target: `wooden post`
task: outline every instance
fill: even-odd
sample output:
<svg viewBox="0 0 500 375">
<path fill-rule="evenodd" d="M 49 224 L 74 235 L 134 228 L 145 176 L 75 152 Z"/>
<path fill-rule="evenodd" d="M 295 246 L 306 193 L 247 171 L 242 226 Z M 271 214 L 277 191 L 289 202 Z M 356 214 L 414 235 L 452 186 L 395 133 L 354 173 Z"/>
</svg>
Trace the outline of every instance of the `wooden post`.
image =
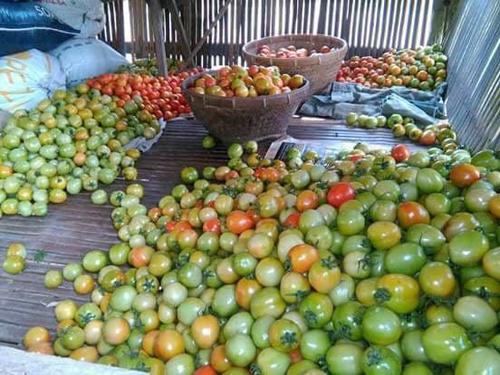
<svg viewBox="0 0 500 375">
<path fill-rule="evenodd" d="M 175 27 L 180 36 L 181 40 L 181 48 L 184 59 L 184 65 L 189 65 L 193 66 L 194 62 L 193 57 L 190 52 L 190 45 L 189 40 L 187 36 L 186 31 L 182 22 L 179 9 L 177 6 L 176 0 L 164 0 L 164 3 L 172 15 L 172 19 Z"/>
<path fill-rule="evenodd" d="M 165 44 L 163 32 L 164 24 L 163 15 L 163 11 L 159 0 L 147 0 L 149 7 L 149 12 L 155 43 L 156 57 L 160 74 L 166 76 L 168 73 L 168 67 L 167 63 L 166 54 Z"/>
</svg>

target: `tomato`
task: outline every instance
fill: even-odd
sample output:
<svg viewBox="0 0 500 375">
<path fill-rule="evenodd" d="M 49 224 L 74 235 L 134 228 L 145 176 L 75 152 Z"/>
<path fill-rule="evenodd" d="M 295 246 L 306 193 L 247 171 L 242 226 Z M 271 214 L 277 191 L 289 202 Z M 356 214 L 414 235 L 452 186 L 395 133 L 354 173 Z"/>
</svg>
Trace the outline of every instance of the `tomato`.
<svg viewBox="0 0 500 375">
<path fill-rule="evenodd" d="M 23 341 L 24 346 L 28 349 L 33 346 L 42 343 L 49 342 L 51 338 L 49 332 L 45 327 L 36 326 L 29 329 L 24 336 Z"/>
<path fill-rule="evenodd" d="M 352 209 L 348 209 L 340 212 L 337 217 L 337 228 L 340 233 L 347 236 L 356 234 L 362 231 L 365 225 L 365 219 L 361 212 L 357 210 Z"/>
<path fill-rule="evenodd" d="M 386 307 L 378 306 L 373 306 L 368 308 L 363 317 L 362 322 L 362 327 L 363 337 L 372 344 L 381 345 L 388 345 L 397 341 L 400 337 L 402 333 L 400 318 L 392 311 Z"/>
<path fill-rule="evenodd" d="M 374 222 L 379 221 L 383 221 L 392 222 L 396 220 L 397 207 L 395 203 L 391 201 L 382 199 L 375 201 L 369 210 L 370 217 Z"/>
<path fill-rule="evenodd" d="M 401 274 L 386 274 L 378 279 L 376 286 L 377 288 L 374 296 L 376 301 L 391 309 L 393 311 L 400 314 L 408 313 L 415 310 L 419 303 L 420 294 L 419 296 L 420 288 L 418 283 L 416 280 L 409 276 Z"/>
<path fill-rule="evenodd" d="M 297 302 L 310 292 L 311 288 L 307 278 L 302 275 L 302 274 L 294 272 L 290 272 L 283 275 L 280 285 L 280 293 L 285 302 L 289 303 L 293 303 Z"/>
<path fill-rule="evenodd" d="M 401 340 L 401 348 L 402 352 L 407 359 L 411 361 L 419 361 L 428 362 L 429 360 L 425 352 L 422 341 L 423 331 L 417 329 L 406 332 L 403 336 Z"/>
<path fill-rule="evenodd" d="M 195 375 L 217 375 L 217 373 L 213 367 L 209 365 L 205 365 L 205 366 L 200 367 L 192 374 Z"/>
<path fill-rule="evenodd" d="M 291 320 L 285 319 L 279 319 L 272 323 L 269 329 L 269 342 L 272 347 L 280 351 L 285 352 L 290 352 L 298 347 L 301 339 L 302 333 L 299 326 Z"/>
<path fill-rule="evenodd" d="M 367 236 L 370 241 L 374 247 L 378 250 L 386 250 L 398 244 L 401 238 L 401 232 L 399 227 L 395 224 L 391 222 L 387 221 L 377 221 L 370 225 L 367 230 Z"/>
<path fill-rule="evenodd" d="M 402 144 L 399 144 L 394 146 L 391 150 L 391 154 L 394 159 L 399 163 L 406 161 L 410 156 L 410 152 L 407 146 Z"/>
<path fill-rule="evenodd" d="M 480 179 L 480 173 L 478 169 L 474 165 L 465 163 L 463 164 L 459 164 L 453 167 L 451 170 L 449 178 L 453 184 L 461 188 L 469 186 L 475 182 Z"/>
<path fill-rule="evenodd" d="M 184 342 L 182 336 L 177 332 L 169 329 L 159 332 L 154 342 L 154 354 L 159 358 L 165 361 L 167 361 L 179 354 L 183 353 L 185 349 Z"/>
<path fill-rule="evenodd" d="M 360 346 L 353 343 L 341 343 L 339 342 L 332 346 L 328 351 L 326 355 L 326 361 L 329 373 L 337 375 L 344 374 L 362 374 L 363 371 L 361 362 L 363 354 L 363 350 Z"/>
<path fill-rule="evenodd" d="M 487 302 L 480 298 L 475 296 L 465 296 L 460 298 L 459 298 L 453 307 L 453 314 L 455 321 L 465 328 L 474 332 L 486 332 L 494 328 L 498 323 L 498 319 L 495 311 Z"/>
<path fill-rule="evenodd" d="M 327 293 L 335 287 L 340 281 L 341 273 L 340 268 L 336 265 L 334 257 L 328 257 L 315 262 L 309 270 L 308 275 L 308 279 L 311 286 L 317 291 L 321 293 Z"/>
<path fill-rule="evenodd" d="M 296 204 L 297 210 L 300 212 L 306 211 L 308 209 L 313 209 L 317 208 L 319 202 L 319 198 L 317 194 L 313 191 L 309 190 L 305 190 L 301 192 L 300 192 L 297 197 Z"/>
<path fill-rule="evenodd" d="M 473 347 L 473 345 L 469 339 L 464 328 L 455 323 L 443 323 L 439 324 L 435 324 L 426 329 L 422 336 L 422 341 L 425 352 L 429 359 L 437 363 L 447 365 L 453 365 L 464 352 Z"/>
<path fill-rule="evenodd" d="M 356 194 L 355 190 L 350 183 L 340 182 L 330 187 L 327 196 L 327 202 L 336 208 L 338 208 L 344 203 L 355 198 Z"/>
<path fill-rule="evenodd" d="M 226 223 L 228 230 L 232 233 L 236 234 L 240 234 L 249 229 L 253 228 L 255 224 L 250 216 L 246 212 L 236 210 L 231 212 L 226 219 Z"/>
<path fill-rule="evenodd" d="M 281 295 L 278 289 L 272 287 L 268 287 L 260 290 L 256 292 L 250 303 L 250 311 L 253 317 L 256 319 L 265 315 L 269 315 L 273 317 L 277 318 L 281 316 L 285 310 L 286 304 Z"/>
<path fill-rule="evenodd" d="M 362 364 L 363 372 L 368 375 L 384 374 L 400 374 L 402 369 L 402 362 L 399 356 L 389 349 L 378 346 L 371 346 L 366 349 L 361 360 Z"/>
<path fill-rule="evenodd" d="M 257 351 L 255 346 L 252 340 L 249 336 L 241 334 L 237 334 L 227 340 L 225 347 L 227 357 L 231 363 L 237 366 L 244 367 L 249 365 L 253 361 L 256 356 Z"/>
<path fill-rule="evenodd" d="M 425 224 L 416 224 L 409 228 L 406 233 L 406 240 L 409 242 L 420 245 L 423 249 L 425 253 L 429 254 L 433 254 L 437 252 L 446 241 L 445 236 L 436 228 L 432 226 Z"/>
<path fill-rule="evenodd" d="M 430 220 L 430 216 L 427 210 L 423 206 L 416 202 L 410 202 L 404 202 L 399 204 L 397 215 L 399 223 L 403 228 L 408 228 L 416 224 L 429 224 Z"/>
<path fill-rule="evenodd" d="M 472 266 L 478 264 L 481 260 L 483 256 L 489 249 L 489 243 L 487 237 L 478 231 L 472 230 L 460 233 L 453 237 L 449 244 L 449 251 L 450 259 L 456 264 L 463 266 Z"/>
<path fill-rule="evenodd" d="M 489 250 L 483 257 L 482 262 L 482 266 L 484 271 L 490 276 L 497 280 L 500 280 L 500 247 Z"/>
<path fill-rule="evenodd" d="M 266 348 L 260 352 L 257 357 L 256 363 L 262 374 L 268 374 L 285 375 L 291 363 L 289 355 L 285 353 L 280 352 L 273 348 Z"/>
<path fill-rule="evenodd" d="M 319 255 L 318 250 L 311 246 L 306 244 L 300 244 L 291 248 L 288 254 L 288 256 L 292 270 L 299 273 L 307 272 L 312 266 L 315 262 L 319 260 Z"/>
<path fill-rule="evenodd" d="M 319 328 L 323 326 L 330 320 L 333 313 L 333 304 L 331 300 L 328 296 L 319 293 L 313 292 L 306 297 L 300 302 L 299 307 L 299 311 L 302 316 L 307 324 L 311 328 Z"/>
<path fill-rule="evenodd" d="M 419 190 L 420 191 L 427 194 L 432 193 L 438 193 L 442 191 L 444 187 L 444 180 L 442 176 L 435 170 L 431 168 L 423 168 L 418 171 L 416 179 L 416 184 Z"/>
<path fill-rule="evenodd" d="M 420 245 L 408 242 L 394 246 L 387 253 L 384 260 L 384 265 L 386 270 L 391 273 L 399 273 L 411 276 L 417 273 L 427 263 L 427 259 L 423 249 Z"/>
<path fill-rule="evenodd" d="M 216 371 L 221 373 L 226 371 L 227 370 L 231 367 L 231 365 L 228 358 L 227 357 L 225 347 L 224 345 L 219 345 L 214 348 L 211 354 L 210 359 L 210 364 Z"/>
<path fill-rule="evenodd" d="M 355 341 L 360 340 L 362 337 L 361 321 L 366 309 L 362 304 L 356 301 L 349 301 L 336 306 L 332 316 L 332 322 L 335 330 L 340 337 Z"/>
<path fill-rule="evenodd" d="M 455 375 L 478 374 L 494 374 L 500 372 L 500 356 L 495 350 L 485 347 L 475 347 L 462 354 L 455 366 Z"/>
</svg>

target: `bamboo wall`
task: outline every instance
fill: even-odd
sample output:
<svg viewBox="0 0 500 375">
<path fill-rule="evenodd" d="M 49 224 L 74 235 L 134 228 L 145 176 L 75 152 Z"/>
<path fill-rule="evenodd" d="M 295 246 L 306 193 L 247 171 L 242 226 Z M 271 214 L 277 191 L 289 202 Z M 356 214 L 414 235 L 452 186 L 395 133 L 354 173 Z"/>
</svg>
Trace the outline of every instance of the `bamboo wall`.
<svg viewBox="0 0 500 375">
<path fill-rule="evenodd" d="M 430 21 L 433 3 L 437 0 L 176 0 L 192 47 L 198 42 L 223 6 L 230 1 L 228 9 L 221 18 L 196 57 L 197 64 L 207 67 L 240 62 L 240 53 L 242 45 L 248 41 L 270 35 L 278 35 L 300 33 L 321 33 L 338 36 L 346 39 L 350 47 L 349 55 L 376 55 L 392 47 L 400 48 L 424 45 L 430 32 Z M 135 57 L 144 57 L 153 53 L 153 39 L 148 20 L 146 0 L 128 0 L 133 41 L 125 44 L 126 50 Z M 164 11 L 165 27 L 164 34 L 168 57 L 181 58 L 180 38 L 174 26 L 171 13 Z M 123 6 L 124 0 L 107 0 L 108 19 L 117 19 L 117 12 L 112 12 L 113 7 Z M 101 37 L 108 42 L 108 35 L 114 35 L 113 29 L 118 22 L 113 21 Z"/>
</svg>

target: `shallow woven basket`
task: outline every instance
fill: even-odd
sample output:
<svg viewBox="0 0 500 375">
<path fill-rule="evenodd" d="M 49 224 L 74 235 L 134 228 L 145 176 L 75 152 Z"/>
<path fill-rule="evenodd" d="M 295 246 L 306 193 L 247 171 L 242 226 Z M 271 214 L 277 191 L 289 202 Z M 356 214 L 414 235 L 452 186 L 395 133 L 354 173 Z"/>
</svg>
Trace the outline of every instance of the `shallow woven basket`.
<svg viewBox="0 0 500 375">
<path fill-rule="evenodd" d="M 307 78 L 311 83 L 311 89 L 313 93 L 321 92 L 334 80 L 348 49 L 346 41 L 340 38 L 318 34 L 299 34 L 297 35 L 289 35 L 268 37 L 252 41 L 244 45 L 243 50 L 243 55 L 247 63 L 250 65 L 278 66 L 281 73 L 296 74 L 300 74 Z M 310 50 L 314 49 L 318 51 L 322 46 L 327 45 L 333 50 L 329 53 L 300 58 L 276 58 L 257 56 L 257 50 L 263 45 L 267 45 L 274 49 L 295 45 L 298 48 L 306 48 Z"/>
<path fill-rule="evenodd" d="M 182 85 L 183 93 L 190 106 L 195 117 L 200 120 L 211 134 L 225 143 L 239 142 L 277 138 L 286 134 L 290 119 L 296 111 L 299 105 L 310 96 L 310 87 L 307 79 L 303 86 L 288 93 L 270 96 L 260 96 L 253 98 L 229 97 L 231 98 L 199 94 L 187 90 L 194 82 L 204 74 L 214 74 L 216 71 L 209 71 L 187 78 Z"/>
</svg>

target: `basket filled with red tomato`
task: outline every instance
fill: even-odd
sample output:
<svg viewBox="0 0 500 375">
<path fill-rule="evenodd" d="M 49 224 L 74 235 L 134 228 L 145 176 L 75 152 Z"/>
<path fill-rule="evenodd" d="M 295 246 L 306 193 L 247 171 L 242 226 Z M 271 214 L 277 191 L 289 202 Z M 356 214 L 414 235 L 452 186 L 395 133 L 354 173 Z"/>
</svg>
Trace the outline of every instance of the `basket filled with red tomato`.
<svg viewBox="0 0 500 375">
<path fill-rule="evenodd" d="M 243 46 L 243 54 L 247 63 L 268 66 L 277 66 L 283 72 L 291 75 L 298 74 L 302 75 L 311 82 L 311 91 L 314 93 L 324 90 L 336 77 L 348 48 L 345 40 L 336 37 L 318 34 L 300 34 L 297 35 L 272 36 L 252 41 Z"/>
<path fill-rule="evenodd" d="M 212 135 L 226 143 L 277 138 L 285 134 L 291 117 L 296 111 L 300 104 L 308 98 L 310 93 L 309 81 L 300 75 L 281 74 L 277 67 L 266 67 L 253 65 L 247 68 L 239 66 L 225 67 L 196 75 L 185 80 L 182 85 L 184 95 L 192 109 L 194 116 L 200 120 Z"/>
</svg>

